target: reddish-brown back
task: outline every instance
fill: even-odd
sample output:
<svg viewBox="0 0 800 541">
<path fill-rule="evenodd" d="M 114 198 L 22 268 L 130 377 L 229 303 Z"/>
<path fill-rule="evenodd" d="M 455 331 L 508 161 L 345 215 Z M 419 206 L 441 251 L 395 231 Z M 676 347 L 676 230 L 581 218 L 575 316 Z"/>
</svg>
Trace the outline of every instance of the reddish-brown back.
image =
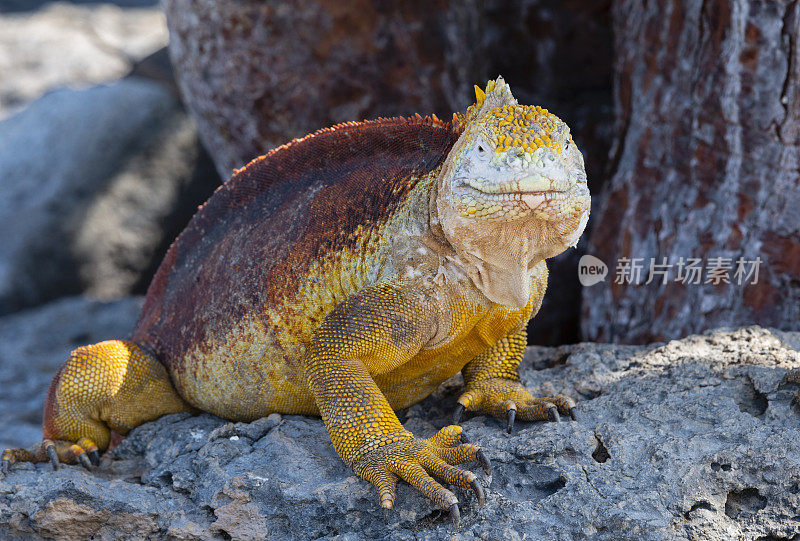
<svg viewBox="0 0 800 541">
<path fill-rule="evenodd" d="M 315 133 L 275 149 L 239 170 L 201 207 L 169 249 L 148 290 L 145 304 L 132 340 L 153 351 L 166 366 L 179 361 L 188 350 L 225 331 L 246 314 L 262 314 L 266 306 L 278 306 L 292 298 L 311 264 L 324 256 L 352 246 L 357 240 L 355 232 L 384 223 L 404 200 L 415 179 L 439 166 L 460 134 L 438 119 L 417 117 L 408 119 L 399 118 L 341 124 Z"/>
</svg>

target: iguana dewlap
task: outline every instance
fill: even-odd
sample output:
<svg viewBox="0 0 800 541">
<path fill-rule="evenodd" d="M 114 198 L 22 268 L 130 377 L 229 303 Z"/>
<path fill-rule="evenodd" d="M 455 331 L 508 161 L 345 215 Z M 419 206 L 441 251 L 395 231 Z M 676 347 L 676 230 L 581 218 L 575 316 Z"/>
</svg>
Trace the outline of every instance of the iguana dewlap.
<svg viewBox="0 0 800 541">
<path fill-rule="evenodd" d="M 28 449 L 7 450 L 2 457 L 3 470 L 19 460 L 98 464 L 98 452 L 107 449 L 111 430 L 124 435 L 133 427 L 168 413 L 203 410 L 228 419 L 248 421 L 273 413 L 321 415 L 338 454 L 358 475 L 376 485 L 383 508 L 392 508 L 397 480 L 402 478 L 458 517 L 457 497 L 430 476 L 483 494 L 474 474 L 451 465 L 474 461 L 489 465 L 476 445 L 460 442 L 461 427 L 447 426 L 431 439 L 418 439 L 404 429 L 393 410 L 419 402 L 446 379 L 461 371 L 466 385 L 456 417 L 466 408 L 513 420 L 553 419 L 570 413 L 574 404 L 568 397 L 534 398 L 520 384 L 517 369 L 526 345 L 526 323 L 540 308 L 547 281 L 546 260 L 576 243 L 588 219 L 590 200 L 582 158 L 563 122 L 542 108 L 518 105 L 501 77 L 476 91 L 477 101 L 449 125 L 434 118 L 386 119 L 341 124 L 288 143 L 249 163 L 218 189 L 171 246 L 148 291 L 143 311 L 130 341 L 109 341 L 75 349 L 52 381 L 45 404 L 43 442 Z"/>
</svg>

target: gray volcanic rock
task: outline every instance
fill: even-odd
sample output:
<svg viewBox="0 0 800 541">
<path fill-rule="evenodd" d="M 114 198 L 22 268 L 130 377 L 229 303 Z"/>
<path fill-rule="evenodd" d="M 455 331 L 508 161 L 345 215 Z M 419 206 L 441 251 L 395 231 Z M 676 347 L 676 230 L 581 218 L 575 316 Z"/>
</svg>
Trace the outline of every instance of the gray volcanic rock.
<svg viewBox="0 0 800 541">
<path fill-rule="evenodd" d="M 104 298 L 114 298 L 130 294 L 153 273 L 153 260 L 159 260 L 168 245 L 219 181 L 207 158 L 203 161 L 195 127 L 167 86 L 149 80 L 131 77 L 110 85 L 81 90 L 59 90 L 42 97 L 20 113 L 0 122 L 0 237 L 0 315 L 68 295 L 85 293 Z"/>
<path fill-rule="evenodd" d="M 49 2 L 43 6 L 35 5 L 42 2 L 3 0 L 0 4 L 0 73 L 5 74 L 0 79 L 0 119 L 13 113 L 48 91 L 63 87 L 80 88 L 116 80 L 129 72 L 136 63 L 167 44 L 168 34 L 163 14 L 155 1 L 145 2 L 107 2 L 82 5 L 66 2 Z"/>
<path fill-rule="evenodd" d="M 530 347 L 520 373 L 534 393 L 564 392 L 576 398 L 578 422 L 519 423 L 511 436 L 504 434 L 502 421 L 477 415 L 462 422 L 468 436 L 483 447 L 493 464 L 492 476 L 480 475 L 488 500 L 481 508 L 472 494 L 454 487 L 462 509 L 461 539 L 788 539 L 800 534 L 800 414 L 791 404 L 798 385 L 785 381 L 787 370 L 800 367 L 800 335 L 751 327 L 647 346 L 584 344 L 556 348 Z M 136 428 L 114 451 L 106 454 L 96 472 L 68 465 L 53 473 L 49 465 L 16 465 L 0 483 L 0 537 L 234 539 L 449 539 L 456 533 L 445 514 L 403 483 L 399 485 L 395 511 L 385 520 L 372 487 L 356 478 L 337 456 L 319 418 L 273 415 L 252 423 L 232 423 L 207 414 L 195 417 L 179 413 Z M 399 413 L 407 428 L 423 437 L 447 424 L 461 384 L 456 377 L 423 402 Z M 38 336 L 46 319 L 37 311 L 15 317 L 17 340 L 26 341 L 24 317 L 31 317 L 30 336 Z M 30 432 L 16 433 L 11 426 L 2 436 L 5 443 L 30 444 Z M 0 373 L 6 374 L 19 358 L 0 357 Z M 53 359 L 62 357 L 63 340 L 55 342 Z M 14 332 L 1 335 L 3 345 L 15 341 Z M 82 318 L 90 329 L 94 315 Z M 18 383 L 6 380 L 4 390 Z"/>
</svg>

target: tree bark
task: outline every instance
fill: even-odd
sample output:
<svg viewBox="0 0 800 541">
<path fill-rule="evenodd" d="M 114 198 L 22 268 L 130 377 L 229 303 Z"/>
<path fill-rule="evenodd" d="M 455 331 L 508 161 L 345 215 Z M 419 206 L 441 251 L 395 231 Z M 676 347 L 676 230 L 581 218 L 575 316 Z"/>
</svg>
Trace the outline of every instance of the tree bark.
<svg viewBox="0 0 800 541">
<path fill-rule="evenodd" d="M 589 251 L 610 266 L 606 281 L 584 289 L 583 321 L 585 338 L 634 343 L 671 339 L 714 327 L 759 324 L 794 330 L 800 329 L 800 32 L 800 2 L 794 1 L 716 0 L 678 0 L 660 1 L 616 0 L 612 6 L 616 51 L 614 70 L 617 142 L 612 154 L 614 173 L 604 197 L 594 206 L 594 222 Z M 691 257 L 703 259 L 702 284 L 686 284 L 679 280 L 674 266 L 665 285 L 658 274 L 650 284 L 615 284 L 619 258 L 642 258 L 644 283 L 651 257 L 658 263 L 676 264 Z M 758 281 L 739 284 L 735 275 L 737 259 L 760 260 Z M 729 283 L 716 283 L 708 267 L 723 268 L 730 262 Z"/>
</svg>

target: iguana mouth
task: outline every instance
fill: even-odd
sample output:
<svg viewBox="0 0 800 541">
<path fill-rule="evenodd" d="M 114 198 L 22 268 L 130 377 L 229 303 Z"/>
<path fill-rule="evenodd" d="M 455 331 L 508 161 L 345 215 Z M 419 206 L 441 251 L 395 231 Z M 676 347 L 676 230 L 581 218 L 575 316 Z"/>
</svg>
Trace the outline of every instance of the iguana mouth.
<svg viewBox="0 0 800 541">
<path fill-rule="evenodd" d="M 515 204 L 522 203 L 532 210 L 540 210 L 552 204 L 559 204 L 567 199 L 568 190 L 560 189 L 541 189 L 537 190 L 523 189 L 530 186 L 520 186 L 521 182 L 513 182 L 494 185 L 490 187 L 476 186 L 464 179 L 459 187 L 474 195 L 469 198 L 481 201 L 486 205 L 496 205 L 500 208 Z"/>
<path fill-rule="evenodd" d="M 532 195 L 562 194 L 567 192 L 563 186 L 557 186 L 557 184 L 564 184 L 541 175 L 536 173 L 517 179 L 500 183 L 494 183 L 485 181 L 481 182 L 481 179 L 476 179 L 464 178 L 460 179 L 463 186 L 480 192 L 486 196 L 511 195 L 517 196 Z"/>
<path fill-rule="evenodd" d="M 461 188 L 465 188 L 480 193 L 485 199 L 494 200 L 506 200 L 517 199 L 523 196 L 555 196 L 567 193 L 567 190 L 558 190 L 554 189 L 546 190 L 516 190 L 510 189 L 507 191 L 494 190 L 488 191 L 482 188 L 471 185 L 465 182 L 460 185 Z"/>
</svg>

